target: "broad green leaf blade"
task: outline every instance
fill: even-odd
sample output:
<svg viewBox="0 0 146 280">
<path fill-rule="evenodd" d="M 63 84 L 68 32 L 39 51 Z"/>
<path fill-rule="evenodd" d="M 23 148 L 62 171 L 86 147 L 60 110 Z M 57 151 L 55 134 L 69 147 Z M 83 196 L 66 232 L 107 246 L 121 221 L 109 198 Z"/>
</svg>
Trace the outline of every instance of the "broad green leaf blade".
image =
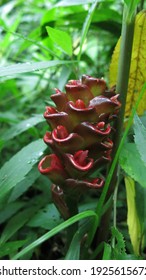
<svg viewBox="0 0 146 280">
<path fill-rule="evenodd" d="M 21 150 L 7 162 L 3 166 L 0 171 L 0 199 L 4 197 L 14 186 L 24 179 L 24 178 L 36 163 L 40 157 L 41 156 L 42 156 L 45 149 L 46 149 L 46 145 L 44 144 L 42 140 L 39 139 L 31 143 L 25 147 Z"/>
<path fill-rule="evenodd" d="M 146 188 L 146 168 L 137 150 L 135 143 L 126 143 L 122 149 L 119 160 L 122 168 L 127 174 L 141 185 L 141 186 Z"/>
<path fill-rule="evenodd" d="M 33 62 L 29 62 L 17 64 L 15 64 L 8 66 L 0 67 L 0 77 L 9 76 L 13 75 L 18 74 L 29 72 L 38 71 L 42 69 L 44 69 L 57 66 L 60 65 L 66 64 L 66 65 L 71 63 L 75 63 L 77 61 L 69 61 L 53 60 L 55 61 L 51 61 Z"/>
<path fill-rule="evenodd" d="M 69 249 L 65 258 L 65 260 L 79 260 L 80 256 L 80 236 L 79 232 L 76 232 L 76 233 L 73 238 L 70 245 Z"/>
<path fill-rule="evenodd" d="M 22 208 L 26 203 L 27 202 L 15 201 L 17 202 L 10 203 L 5 206 L 0 212 L 0 224 L 1 224 L 11 217 L 12 216 Z"/>
<path fill-rule="evenodd" d="M 18 231 L 22 226 L 26 224 L 26 223 L 34 214 L 37 210 L 35 206 L 31 207 L 29 207 L 29 208 L 22 211 L 17 214 L 13 217 L 9 221 L 3 231 L 1 236 L 0 241 L 1 244 L 4 243 L 12 237 L 14 233 Z"/>
<path fill-rule="evenodd" d="M 95 10 L 98 2 L 100 0 L 95 0 L 97 1 L 94 1 L 89 10 L 85 21 L 82 29 L 80 44 L 80 48 L 78 56 L 78 60 L 80 60 L 82 51 L 82 49 L 86 36 L 88 32 L 91 21 Z"/>
<path fill-rule="evenodd" d="M 15 125 L 14 125 L 10 128 L 3 134 L 2 133 L 1 138 L 3 141 L 7 141 L 11 139 L 25 131 L 34 126 L 40 123 L 45 121 L 42 115 L 39 115 L 32 117 L 26 120 L 22 121 Z"/>
<path fill-rule="evenodd" d="M 138 217 L 136 205 L 135 195 L 136 197 L 135 188 L 135 184 L 134 180 L 129 177 L 125 177 L 126 192 L 127 196 L 128 213 L 127 220 L 129 231 L 130 236 L 134 251 L 135 255 L 139 255 L 139 251 L 141 242 L 142 234 L 140 221 Z"/>
<path fill-rule="evenodd" d="M 66 221 L 57 226 L 50 231 L 43 235 L 21 251 L 12 258 L 14 259 L 18 259 L 28 252 L 32 250 L 34 248 L 38 246 L 53 236 L 71 225 L 80 220 L 86 218 L 90 217 L 94 217 L 94 219 L 98 219 L 98 218 L 94 211 L 89 210 L 84 212 L 83 212 L 76 215 L 70 218 Z"/>
<path fill-rule="evenodd" d="M 142 123 L 140 119 L 137 115 L 135 115 L 134 120 L 134 135 L 135 133 L 134 137 L 135 143 L 142 160 L 144 163 L 146 167 L 146 129 Z"/>
<path fill-rule="evenodd" d="M 8 111 L 6 112 L 0 112 L 0 122 L 4 122 L 9 124 L 10 126 L 11 123 L 14 124 L 18 123 L 17 116 L 12 112 Z"/>
<path fill-rule="evenodd" d="M 41 207 L 45 204 L 47 199 L 42 195 L 40 196 L 38 196 L 33 199 L 32 199 L 25 205 L 25 209 L 24 209 L 15 215 L 9 220 L 4 229 L 1 236 L 0 241 L 1 244 L 6 242 L 8 240 L 20 229 L 26 224 Z"/>
<path fill-rule="evenodd" d="M 42 176 L 41 175 L 38 171 L 38 169 L 34 166 L 31 170 L 25 177 L 25 178 L 14 187 L 9 197 L 8 202 L 9 203 L 15 201 L 17 199 L 31 187 L 38 177 Z"/>
<path fill-rule="evenodd" d="M 48 34 L 53 42 L 64 52 L 70 56 L 72 55 L 72 40 L 70 35 L 66 32 L 52 28 L 53 27 L 46 26 L 46 31 L 47 29 Z"/>
<path fill-rule="evenodd" d="M 49 204 L 48 204 L 45 208 L 40 210 L 37 214 L 36 213 L 30 221 L 29 220 L 28 226 L 33 227 L 40 227 L 45 229 L 50 230 L 62 222 L 62 220 L 60 216 L 60 214 L 57 209 L 53 203 Z"/>
<path fill-rule="evenodd" d="M 27 240 L 18 240 L 20 241 L 16 241 L 8 242 L 4 244 L 0 245 L 0 258 L 1 258 L 10 254 L 18 252 L 17 251 L 17 250 L 26 244 Z"/>
</svg>

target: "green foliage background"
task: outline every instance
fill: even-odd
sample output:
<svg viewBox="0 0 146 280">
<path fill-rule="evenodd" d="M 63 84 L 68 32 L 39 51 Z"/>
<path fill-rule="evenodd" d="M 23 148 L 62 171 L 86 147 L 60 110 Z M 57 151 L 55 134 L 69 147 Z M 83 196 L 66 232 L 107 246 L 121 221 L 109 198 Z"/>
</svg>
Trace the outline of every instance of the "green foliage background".
<svg viewBox="0 0 146 280">
<path fill-rule="evenodd" d="M 89 222 L 95 215 L 94 211 L 98 200 L 98 195 L 84 197 L 79 207 L 80 211 L 77 217 L 64 223 L 52 202 L 50 190 L 51 183 L 38 173 L 37 166 L 39 159 L 47 149 L 42 140 L 44 134 L 48 127 L 43 118 L 43 114 L 46 104 L 52 104 L 50 97 L 54 88 L 63 89 L 66 82 L 70 79 L 79 79 L 82 74 L 104 77 L 108 84 L 109 66 L 113 50 L 121 32 L 123 1 L 118 0 L 100 1 L 85 0 L 59 1 L 31 0 L 27 1 L 17 0 L 11 1 L 1 1 L 0 14 L 1 12 L 0 27 L 0 81 L 1 85 L 0 94 L 0 122 L 1 134 L 0 139 L 1 159 L 0 182 L 0 220 L 1 226 L 0 255 L 1 259 L 12 259 L 16 257 L 23 259 L 48 259 L 55 258 L 76 259 L 80 258 L 79 250 L 80 238 L 89 226 Z M 126 222 L 127 214 L 126 197 L 122 171 L 120 177 L 120 185 L 117 202 L 117 225 L 122 234 L 115 228 L 111 230 L 110 253 L 107 249 L 108 244 L 102 244 L 105 246 L 104 259 L 125 258 L 140 258 L 135 256 L 131 243 Z M 142 194 L 146 185 L 141 183 L 146 176 L 143 170 L 143 178 L 138 174 L 133 160 L 134 150 L 138 153 L 138 162 L 144 170 L 146 158 L 138 145 L 126 143 L 120 157 L 121 166 L 126 173 L 136 181 Z M 80 231 L 74 238 L 66 257 L 63 242 L 65 234 L 62 230 L 77 220 L 83 221 Z M 146 121 L 145 116 L 141 119 L 136 119 L 135 128 L 141 120 L 143 124 L 141 132 L 135 135 L 135 142 L 145 141 L 146 133 L 144 128 Z M 112 239 L 118 240 L 117 247 L 112 248 Z M 142 239 L 145 232 L 145 225 L 144 218 L 142 218 L 143 232 Z M 130 135 L 126 142 L 133 142 Z M 123 159 L 128 152 L 127 162 Z M 24 249 L 22 254 L 18 253 L 20 249 Z M 94 250 L 90 257 L 94 258 Z M 129 160 L 132 164 L 129 170 Z M 55 252 L 56 244 L 58 244 Z"/>
</svg>

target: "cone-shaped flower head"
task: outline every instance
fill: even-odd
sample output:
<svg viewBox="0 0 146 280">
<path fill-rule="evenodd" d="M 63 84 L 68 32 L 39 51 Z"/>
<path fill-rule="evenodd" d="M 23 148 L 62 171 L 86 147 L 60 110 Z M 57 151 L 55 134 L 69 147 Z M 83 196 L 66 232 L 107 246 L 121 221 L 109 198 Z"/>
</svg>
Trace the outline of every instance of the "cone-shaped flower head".
<svg viewBox="0 0 146 280">
<path fill-rule="evenodd" d="M 40 172 L 48 177 L 53 183 L 55 185 L 62 189 L 64 193 L 70 194 L 73 193 L 79 194 L 87 188 L 97 189 L 102 187 L 104 183 L 103 178 L 91 178 L 92 173 L 103 165 L 111 160 L 111 155 L 113 144 L 111 137 L 112 127 L 111 122 L 117 114 L 120 107 L 118 96 L 113 88 L 111 90 L 107 88 L 106 82 L 102 79 L 95 78 L 85 75 L 83 75 L 81 80 L 70 80 L 65 87 L 65 93 L 55 88 L 56 93 L 50 96 L 54 103 L 54 107 L 47 106 L 44 115 L 44 117 L 52 130 L 45 133 L 44 141 L 52 150 L 52 154 L 44 157 L 40 162 L 38 167 Z"/>
</svg>

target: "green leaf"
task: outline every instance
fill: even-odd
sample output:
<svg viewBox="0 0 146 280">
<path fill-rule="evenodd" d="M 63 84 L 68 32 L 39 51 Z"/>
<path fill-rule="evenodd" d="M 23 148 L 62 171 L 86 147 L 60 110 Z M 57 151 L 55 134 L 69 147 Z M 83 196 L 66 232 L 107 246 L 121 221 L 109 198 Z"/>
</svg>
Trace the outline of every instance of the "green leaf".
<svg viewBox="0 0 146 280">
<path fill-rule="evenodd" d="M 36 240 L 31 244 L 25 248 L 13 257 L 13 259 L 18 259 L 31 250 L 36 247 L 43 243 L 43 242 L 47 240 L 53 236 L 71 225 L 80 220 L 85 218 L 94 217 L 94 219 L 98 219 L 98 218 L 94 211 L 89 210 L 84 212 L 83 212 L 76 215 L 70 218 L 66 221 L 57 226 L 50 231 L 45 234 L 38 239 Z"/>
<path fill-rule="evenodd" d="M 122 234 L 116 227 L 112 227 L 111 230 L 112 234 L 112 238 L 116 241 L 115 244 L 115 245 L 112 249 L 112 259 L 116 259 L 121 260 L 119 259 L 124 259 L 126 255 L 125 248 L 125 242 L 124 238 Z"/>
<path fill-rule="evenodd" d="M 72 240 L 68 251 L 65 257 L 65 260 L 79 260 L 80 256 L 80 242 L 81 236 L 80 238 L 80 233 L 77 231 Z"/>
<path fill-rule="evenodd" d="M 135 185 L 136 199 L 136 207 L 138 215 L 140 221 L 143 226 L 146 226 L 146 218 L 145 220 L 146 214 L 146 189 L 141 187 L 139 184 L 137 184 Z"/>
<path fill-rule="evenodd" d="M 135 143 L 126 143 L 122 149 L 119 160 L 122 168 L 128 175 L 136 181 L 142 186 L 146 188 L 146 168 L 137 150 L 136 145 Z"/>
<path fill-rule="evenodd" d="M 20 228 L 26 224 L 26 223 L 30 218 L 30 217 L 34 215 L 34 214 L 37 210 L 36 206 L 32 206 L 34 207 L 29 207 L 29 208 L 22 211 L 17 214 L 13 217 L 9 221 L 3 231 L 1 237 L 0 242 L 1 244 L 4 243 L 17 232 Z"/>
<path fill-rule="evenodd" d="M 4 133 L 1 135 L 1 139 L 4 141 L 7 141 L 11 139 L 25 131 L 34 126 L 40 123 L 45 121 L 42 115 L 38 115 L 36 116 L 35 116 L 20 122 L 18 124 L 14 125 L 10 128 Z"/>
<path fill-rule="evenodd" d="M 32 185 L 41 174 L 39 173 L 37 168 L 36 167 L 35 165 L 22 181 L 17 184 L 12 190 L 12 191 L 8 199 L 8 201 L 9 203 L 16 200 L 17 199 L 32 186 Z"/>
<path fill-rule="evenodd" d="M 104 250 L 102 260 L 111 260 L 111 246 L 109 244 L 105 243 L 104 244 Z"/>
<path fill-rule="evenodd" d="M 146 189 L 141 187 L 139 184 L 137 184 L 135 185 L 136 199 L 136 207 L 139 220 L 141 225 L 142 235 L 143 236 L 142 241 L 140 245 L 140 251 L 141 253 L 144 249 L 146 245 L 146 218 L 145 220 L 146 214 Z"/>
<path fill-rule="evenodd" d="M 84 5 L 90 3 L 94 2 L 92 1 L 94 0 L 74 0 L 70 1 L 66 0 L 61 0 L 63 1 L 59 1 L 59 3 L 58 3 L 54 6 L 60 7 L 71 6 Z"/>
<path fill-rule="evenodd" d="M 135 143 L 142 160 L 144 163 L 146 167 L 146 129 L 142 123 L 140 119 L 137 115 L 135 115 L 134 120 L 134 135 L 135 133 L 134 137 Z"/>
<path fill-rule="evenodd" d="M 70 56 L 72 55 L 72 40 L 70 35 L 66 32 L 52 28 L 53 27 L 46 26 L 46 31 L 47 29 L 48 34 L 53 42 L 64 52 Z"/>
<path fill-rule="evenodd" d="M 43 141 L 39 139 L 31 143 L 22 149 L 7 162 L 3 166 L 0 171 L 0 199 L 4 197 L 13 187 L 24 179 L 24 178 L 36 163 L 40 157 L 43 153 L 46 148 L 46 146 L 43 142 Z"/>
<path fill-rule="evenodd" d="M 4 243 L 6 244 L 1 244 L 0 247 L 0 258 L 10 254 L 14 253 L 21 247 L 25 244 L 26 244 L 27 240 L 18 240 L 20 241 L 15 241 Z"/>
<path fill-rule="evenodd" d="M 1 51 L 7 50 L 8 53 L 9 49 L 9 46 L 11 42 L 12 38 L 11 39 L 12 35 L 13 34 L 9 33 L 12 32 L 14 32 L 16 30 L 20 23 L 22 17 L 21 13 L 19 14 L 18 15 L 15 20 L 11 27 L 10 26 L 9 30 L 10 32 L 8 32 L 4 37 L 3 41 L 2 39 L 0 45 Z"/>
<path fill-rule="evenodd" d="M 17 201 L 16 202 L 10 203 L 5 206 L 0 212 L 0 224 L 2 224 L 4 222 L 21 209 L 26 204 L 25 202 Z"/>
<path fill-rule="evenodd" d="M 0 77 L 9 76 L 13 75 L 18 74 L 29 72 L 38 71 L 42 69 L 45 69 L 50 67 L 54 67 L 60 65 L 74 63 L 77 61 L 69 61 L 53 60 L 55 61 L 50 61 L 34 62 L 30 62 L 15 64 L 8 66 L 0 67 Z"/>
<path fill-rule="evenodd" d="M 47 199 L 42 194 L 40 197 L 40 195 L 32 199 L 25 205 L 25 209 L 24 209 L 11 218 L 6 225 L 2 233 L 0 241 L 1 244 L 6 242 L 9 239 L 20 229 L 26 224 L 41 207 L 45 204 Z"/>
<path fill-rule="evenodd" d="M 84 235 L 89 231 L 92 225 L 92 221 L 90 220 L 85 220 L 80 222 L 82 223 L 79 225 L 79 229 L 76 232 L 72 240 L 67 253 L 65 257 L 65 260 L 79 260 L 80 258 L 80 250 L 81 240 L 82 240 Z"/>
<path fill-rule="evenodd" d="M 10 124 L 13 123 L 11 124 L 16 123 L 18 122 L 17 117 L 13 112 L 7 111 L 9 112 L 0 112 L 0 121 L 3 122 Z"/>
<path fill-rule="evenodd" d="M 41 227 L 50 230 L 62 222 L 62 220 L 60 216 L 60 214 L 57 209 L 53 203 L 49 204 L 45 207 L 46 208 L 40 210 L 37 214 L 33 216 L 33 218 L 29 221 L 28 226 L 33 227 Z"/>
<path fill-rule="evenodd" d="M 137 6 L 140 1 L 141 0 L 124 0 L 125 4 L 126 4 L 128 9 L 127 20 L 130 20 L 134 13 L 137 8 Z"/>
<path fill-rule="evenodd" d="M 80 44 L 80 48 L 78 56 L 78 60 L 80 60 L 82 51 L 82 48 L 87 34 L 89 29 L 89 27 L 91 23 L 92 18 L 98 2 L 98 0 L 97 0 L 95 1 L 94 1 L 89 10 L 85 21 L 84 20 L 84 24 L 82 30 Z"/>
<path fill-rule="evenodd" d="M 72 69 L 71 68 L 69 69 L 65 64 L 62 68 L 60 75 L 60 77 L 58 83 L 58 88 L 62 91 L 64 89 L 65 85 L 69 79 L 70 73 L 71 75 Z"/>
<path fill-rule="evenodd" d="M 133 1 L 129 0 L 124 0 L 125 4 L 130 8 L 131 6 L 131 10 L 133 7 L 135 9 L 137 4 L 141 1 L 139 0 L 131 0 Z"/>
<path fill-rule="evenodd" d="M 125 177 L 125 181 L 127 198 L 128 213 L 127 220 L 128 227 L 131 240 L 133 246 L 134 252 L 137 255 L 139 255 L 139 251 L 141 242 L 142 234 L 140 221 L 137 212 L 136 204 L 135 195 L 136 197 L 135 188 L 135 184 L 134 180 L 129 177 Z"/>
</svg>

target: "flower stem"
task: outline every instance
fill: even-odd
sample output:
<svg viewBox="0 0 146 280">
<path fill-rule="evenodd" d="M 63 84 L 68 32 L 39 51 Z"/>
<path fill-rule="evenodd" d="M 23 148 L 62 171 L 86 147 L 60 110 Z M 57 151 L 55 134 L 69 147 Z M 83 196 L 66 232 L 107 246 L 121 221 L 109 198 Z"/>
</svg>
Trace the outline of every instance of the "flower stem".
<svg viewBox="0 0 146 280">
<path fill-rule="evenodd" d="M 72 217 L 77 214 L 78 214 L 78 202 L 76 198 L 70 196 L 66 196 L 65 200 L 68 207 L 69 213 L 70 213 L 70 217 Z M 78 223 L 75 223 L 73 224 L 67 228 L 67 241 L 66 248 L 68 249 L 74 235 L 78 229 Z"/>
<path fill-rule="evenodd" d="M 130 17 L 129 14 L 129 10 L 127 6 L 125 4 L 124 8 L 123 19 L 122 29 L 121 42 L 120 54 L 119 58 L 118 71 L 117 84 L 116 88 L 116 92 L 119 93 L 119 99 L 122 105 L 118 116 L 117 123 L 117 127 L 116 136 L 117 138 L 115 142 L 116 146 L 115 150 L 117 150 L 117 145 L 118 147 L 121 138 L 121 134 L 123 129 L 124 116 L 126 103 L 127 94 L 129 77 L 131 60 L 134 31 L 136 9 L 134 10 L 132 15 Z"/>
<path fill-rule="evenodd" d="M 113 160 L 116 155 L 121 139 L 123 129 L 124 117 L 126 101 L 128 85 L 130 68 L 132 50 L 134 30 L 135 19 L 136 11 L 136 6 L 135 9 L 134 8 L 132 15 L 130 9 L 125 4 L 124 7 L 122 27 L 121 44 L 120 53 L 118 67 L 118 74 L 117 81 L 116 92 L 119 93 L 119 99 L 122 105 L 117 119 L 115 125 L 116 129 L 116 133 L 114 137 L 114 146 L 112 158 L 113 158 Z M 102 241 L 106 241 L 108 236 L 110 220 L 112 208 L 112 203 L 111 205 L 101 219 L 100 227 L 98 231 L 97 232 L 97 247 Z M 102 204 L 103 204 L 106 199 L 107 201 L 112 194 L 112 197 L 116 186 L 117 176 L 117 165 L 116 165 L 112 176 L 110 180 L 108 186 L 106 183 L 105 193 L 101 200 L 103 200 L 101 204 Z M 100 205 L 100 200 L 99 203 Z"/>
</svg>

